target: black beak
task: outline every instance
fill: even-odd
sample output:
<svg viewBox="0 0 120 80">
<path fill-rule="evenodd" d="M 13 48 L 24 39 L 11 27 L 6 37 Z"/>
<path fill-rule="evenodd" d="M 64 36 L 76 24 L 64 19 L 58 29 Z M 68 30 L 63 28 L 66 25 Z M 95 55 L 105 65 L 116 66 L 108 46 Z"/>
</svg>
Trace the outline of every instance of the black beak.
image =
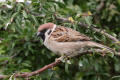
<svg viewBox="0 0 120 80">
<path fill-rule="evenodd" d="M 39 37 L 44 41 L 45 40 L 45 36 L 43 32 L 37 32 L 37 37 Z"/>
</svg>

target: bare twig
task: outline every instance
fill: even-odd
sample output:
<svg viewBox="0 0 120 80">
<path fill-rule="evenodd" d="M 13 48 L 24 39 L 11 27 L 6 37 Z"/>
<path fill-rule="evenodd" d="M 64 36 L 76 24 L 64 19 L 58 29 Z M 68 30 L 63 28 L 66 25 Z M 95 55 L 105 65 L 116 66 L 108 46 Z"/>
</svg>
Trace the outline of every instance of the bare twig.
<svg viewBox="0 0 120 80">
<path fill-rule="evenodd" d="M 5 75 L 0 75 L 0 80 L 7 78 L 7 76 Z"/>
<path fill-rule="evenodd" d="M 59 60 L 56 61 L 41 68 L 37 70 L 30 73 L 26 73 L 18 74 L 18 73 L 13 76 L 17 78 L 18 77 L 29 78 L 31 76 L 39 74 L 45 71 L 46 70 L 51 68 L 61 63 L 63 63 Z M 80 53 L 76 56 L 74 57 L 80 57 L 87 54 L 92 54 L 93 52 L 104 53 L 102 54 L 106 53 L 108 53 L 103 50 L 99 49 L 95 49 L 93 50 L 87 50 L 82 53 Z M 5 75 L 0 75 L 0 80 L 6 78 L 10 77 Z M 119 52 L 119 54 L 120 54 L 120 53 Z"/>
<path fill-rule="evenodd" d="M 120 41 L 115 37 L 111 35 L 106 32 L 104 31 L 106 30 L 100 30 L 102 29 L 94 28 L 96 27 L 92 25 L 91 28 L 92 30 L 102 34 L 106 36 L 112 40 L 116 43 Z M 87 26 L 89 25 L 79 22 L 78 24 L 81 26 L 84 26 L 82 27 L 89 28 Z"/>
<path fill-rule="evenodd" d="M 22 77 L 27 79 L 31 76 L 39 74 L 46 70 L 55 66 L 61 63 L 61 61 L 59 60 L 56 61 L 48 65 L 44 66 L 44 67 L 39 69 L 39 70 L 34 71 L 30 73 L 17 74 L 16 74 L 13 76 L 17 78 L 18 77 Z M 0 80 L 4 79 L 9 77 L 10 76 L 4 75 L 0 75 Z"/>
<path fill-rule="evenodd" d="M 15 75 L 15 77 L 29 77 L 34 75 L 39 74 L 44 71 L 55 66 L 60 63 L 62 62 L 59 60 L 58 60 L 54 62 L 48 65 L 47 65 L 40 69 L 32 72 L 30 73 L 18 74 Z"/>
<path fill-rule="evenodd" d="M 61 61 L 59 60 L 56 61 L 48 65 L 44 66 L 44 67 L 30 73 L 25 73 L 19 74 L 15 74 L 14 77 L 20 77 L 27 78 L 31 76 L 39 74 L 46 70 L 55 66 L 61 63 Z M 93 50 L 87 50 L 82 53 L 80 53 L 75 57 L 80 57 L 84 55 L 93 53 L 93 51 Z M 0 75 L 0 80 L 6 78 L 8 78 L 9 76 L 6 77 L 6 75 Z M 99 49 L 95 49 L 94 51 L 97 52 L 103 53 L 104 51 Z"/>
<path fill-rule="evenodd" d="M 112 40 L 117 43 L 118 41 L 119 43 L 119 40 L 113 36 L 105 32 L 105 30 L 101 30 L 101 29 L 94 28 L 94 25 L 92 29 L 97 32 L 98 32 L 106 36 Z"/>
</svg>

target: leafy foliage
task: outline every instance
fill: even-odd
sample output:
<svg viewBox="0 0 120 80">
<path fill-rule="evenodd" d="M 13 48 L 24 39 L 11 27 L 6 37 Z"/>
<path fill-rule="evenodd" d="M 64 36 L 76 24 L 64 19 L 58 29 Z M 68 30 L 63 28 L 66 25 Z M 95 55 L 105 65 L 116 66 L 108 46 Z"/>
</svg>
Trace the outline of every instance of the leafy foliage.
<svg viewBox="0 0 120 80">
<path fill-rule="evenodd" d="M 113 48 L 117 50 L 120 50 L 120 46 L 115 45 L 112 41 L 105 37 L 105 36 L 95 32 L 90 29 L 86 29 L 82 28 L 75 23 L 71 24 L 71 23 L 62 22 L 55 19 L 54 14 L 56 13 L 58 16 L 67 18 L 72 16 L 73 20 L 83 22 L 88 24 L 89 26 L 94 25 L 102 29 L 104 29 L 110 34 L 120 39 L 120 25 L 119 21 L 120 15 L 120 0 L 85 0 L 66 0 L 62 2 L 50 0 L 32 0 L 32 3 L 28 4 L 27 2 L 23 3 L 6 1 L 7 2 L 1 3 L 0 4 L 0 74 L 11 75 L 14 73 L 25 72 L 31 72 L 40 68 L 54 61 L 57 56 L 43 46 L 42 42 L 35 36 L 39 25 L 49 22 L 53 22 L 59 25 L 63 25 L 67 27 L 70 27 L 79 31 L 93 38 L 94 41 L 104 44 Z M 40 80 L 119 80 L 120 78 L 120 66 L 120 61 L 119 57 L 115 56 L 114 57 L 106 56 L 103 57 L 98 54 L 94 54 L 92 55 L 85 55 L 79 58 L 75 59 L 75 58 L 70 60 L 72 64 L 69 64 L 63 63 L 53 69 L 50 69 L 39 75 L 31 77 L 31 79 Z M 92 16 L 83 16 L 85 13 L 88 14 L 89 10 L 92 14 Z M 10 8 L 6 6 L 8 6 L 8 5 L 13 7 Z M 100 6 L 103 4 L 103 7 Z"/>
</svg>

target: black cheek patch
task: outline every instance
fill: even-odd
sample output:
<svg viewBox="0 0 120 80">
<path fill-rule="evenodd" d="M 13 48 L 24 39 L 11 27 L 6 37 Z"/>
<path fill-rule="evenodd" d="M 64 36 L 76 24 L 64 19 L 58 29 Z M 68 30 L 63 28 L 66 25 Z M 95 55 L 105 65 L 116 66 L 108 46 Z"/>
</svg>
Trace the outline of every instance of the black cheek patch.
<svg viewBox="0 0 120 80">
<path fill-rule="evenodd" d="M 45 35 L 41 35 L 41 37 L 44 43 L 45 37 Z"/>
<path fill-rule="evenodd" d="M 41 31 L 41 38 L 43 41 L 44 43 L 45 37 L 45 32 L 49 29 L 45 29 Z M 49 35 L 52 31 L 53 30 L 49 30 L 49 32 L 47 34 Z"/>
<path fill-rule="evenodd" d="M 46 29 L 42 31 L 41 32 L 41 36 L 40 36 L 44 43 L 45 37 L 45 32 L 48 30 Z"/>
<path fill-rule="evenodd" d="M 49 30 L 48 35 L 53 31 L 51 30 Z"/>
</svg>

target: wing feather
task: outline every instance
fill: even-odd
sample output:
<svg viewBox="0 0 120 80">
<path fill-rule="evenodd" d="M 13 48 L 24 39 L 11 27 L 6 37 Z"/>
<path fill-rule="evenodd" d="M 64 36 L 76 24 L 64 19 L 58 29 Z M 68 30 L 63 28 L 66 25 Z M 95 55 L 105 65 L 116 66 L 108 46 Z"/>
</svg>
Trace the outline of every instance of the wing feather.
<svg viewBox="0 0 120 80">
<path fill-rule="evenodd" d="M 65 27 L 61 26 L 57 26 L 55 30 L 51 33 L 50 39 L 53 40 L 57 41 L 58 42 L 69 42 L 82 41 L 87 41 L 91 40 L 91 38 L 83 34 L 82 34 L 79 32 L 70 28 Z"/>
</svg>

